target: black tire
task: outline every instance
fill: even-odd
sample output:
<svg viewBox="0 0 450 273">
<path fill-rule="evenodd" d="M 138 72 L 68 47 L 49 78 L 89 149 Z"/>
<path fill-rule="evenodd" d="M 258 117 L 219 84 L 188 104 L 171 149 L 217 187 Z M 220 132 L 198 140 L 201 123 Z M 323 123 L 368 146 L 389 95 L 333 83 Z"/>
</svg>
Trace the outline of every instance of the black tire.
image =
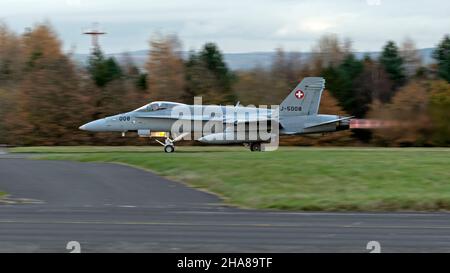
<svg viewBox="0 0 450 273">
<path fill-rule="evenodd" d="M 260 152 L 261 150 L 261 143 L 253 143 L 251 144 L 250 145 L 250 150 L 253 152 Z"/>
<path fill-rule="evenodd" d="M 164 151 L 167 153 L 171 153 L 175 151 L 175 149 L 173 145 L 168 145 L 164 146 Z"/>
</svg>

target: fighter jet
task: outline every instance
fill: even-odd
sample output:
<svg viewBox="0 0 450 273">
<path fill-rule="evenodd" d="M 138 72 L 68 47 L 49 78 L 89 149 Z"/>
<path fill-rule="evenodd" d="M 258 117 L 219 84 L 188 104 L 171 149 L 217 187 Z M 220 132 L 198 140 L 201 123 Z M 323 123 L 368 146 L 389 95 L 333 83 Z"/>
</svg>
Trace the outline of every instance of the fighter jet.
<svg viewBox="0 0 450 273">
<path fill-rule="evenodd" d="M 121 132 L 123 137 L 128 132 L 137 132 L 139 136 L 153 138 L 164 147 L 165 153 L 170 153 L 175 151 L 174 143 L 194 134 L 194 140 L 210 144 L 243 144 L 249 147 L 251 151 L 261 151 L 264 144 L 281 135 L 296 135 L 326 133 L 350 129 L 350 120 L 354 117 L 346 117 L 335 115 L 318 114 L 321 96 L 325 86 L 325 79 L 320 77 L 309 77 L 303 79 L 280 104 L 271 109 L 267 108 L 245 107 L 239 105 L 231 106 L 203 105 L 189 105 L 175 102 L 161 101 L 152 102 L 135 110 L 96 120 L 83 125 L 79 129 L 92 132 Z M 263 138 L 258 130 L 262 127 L 269 133 Z M 211 129 L 205 131 L 205 126 Z M 174 131 L 175 126 L 178 130 Z M 261 126 L 264 122 L 265 126 Z"/>
</svg>

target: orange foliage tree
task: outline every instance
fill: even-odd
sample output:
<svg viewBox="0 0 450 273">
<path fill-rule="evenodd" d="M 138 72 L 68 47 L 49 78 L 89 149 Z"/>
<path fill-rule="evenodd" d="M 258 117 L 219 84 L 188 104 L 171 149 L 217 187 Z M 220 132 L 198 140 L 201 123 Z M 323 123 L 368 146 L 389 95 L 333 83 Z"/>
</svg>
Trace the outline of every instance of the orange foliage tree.
<svg viewBox="0 0 450 273">
<path fill-rule="evenodd" d="M 177 36 L 171 35 L 166 36 L 156 35 L 150 42 L 150 55 L 146 67 L 149 73 L 148 84 L 151 94 L 151 98 L 155 100 L 160 100 L 181 101 L 184 97 L 185 84 L 184 63 L 181 54 L 181 43 Z"/>
<path fill-rule="evenodd" d="M 391 103 L 383 104 L 378 101 L 374 102 L 368 115 L 371 118 L 379 120 L 389 121 L 393 124 L 388 127 L 375 129 L 373 135 L 374 139 L 374 143 L 387 146 L 407 146 L 430 145 L 431 141 L 429 138 L 430 132 L 429 101 L 429 92 L 425 83 L 414 81 L 400 89 L 392 99 Z"/>
<path fill-rule="evenodd" d="M 84 101 L 80 93 L 78 76 L 75 67 L 69 58 L 62 53 L 61 44 L 50 26 L 43 24 L 36 26 L 22 37 L 21 41 L 23 52 L 23 76 L 17 90 L 17 100 L 15 110 L 6 114 L 5 118 L 7 130 L 13 137 L 9 141 L 16 144 L 30 145 L 37 143 L 46 145 L 69 144 L 75 144 L 81 138 L 81 132 L 77 129 L 80 125 L 82 117 L 86 112 Z"/>
</svg>

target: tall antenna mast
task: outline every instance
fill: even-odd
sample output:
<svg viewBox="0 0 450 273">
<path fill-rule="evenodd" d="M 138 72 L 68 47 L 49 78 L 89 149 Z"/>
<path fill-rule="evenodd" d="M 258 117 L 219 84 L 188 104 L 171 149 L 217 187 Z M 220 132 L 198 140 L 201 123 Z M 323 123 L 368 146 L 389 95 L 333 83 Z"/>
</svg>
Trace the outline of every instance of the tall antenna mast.
<svg viewBox="0 0 450 273">
<path fill-rule="evenodd" d="M 108 33 L 99 30 L 99 24 L 97 23 L 93 23 L 92 28 L 87 30 L 83 32 L 83 34 L 92 36 L 91 37 L 91 45 L 93 50 L 95 51 L 100 49 L 99 42 L 99 36 L 101 35 L 105 35 Z"/>
</svg>

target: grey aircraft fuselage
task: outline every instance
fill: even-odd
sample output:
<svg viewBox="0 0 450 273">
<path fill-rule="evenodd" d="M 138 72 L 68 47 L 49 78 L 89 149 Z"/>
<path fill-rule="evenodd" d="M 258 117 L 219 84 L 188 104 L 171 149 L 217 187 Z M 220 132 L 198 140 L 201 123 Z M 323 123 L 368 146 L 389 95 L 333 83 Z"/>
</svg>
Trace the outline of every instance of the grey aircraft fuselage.
<svg viewBox="0 0 450 273">
<path fill-rule="evenodd" d="M 170 117 L 172 109 L 166 109 L 158 111 L 150 111 L 146 113 L 145 117 L 141 117 L 142 110 L 137 109 L 133 111 L 123 113 L 107 117 L 90 122 L 80 127 L 81 130 L 96 132 L 128 132 L 148 130 L 152 132 L 170 132 L 177 119 L 170 119 L 160 118 L 164 116 Z M 342 122 L 341 124 L 335 123 L 326 124 L 318 127 L 306 128 L 312 125 L 337 120 L 342 118 L 342 116 L 317 114 L 318 115 L 298 116 L 280 116 L 279 121 L 282 126 L 280 129 L 280 134 L 285 135 L 297 135 L 330 132 L 349 129 L 345 127 L 348 123 Z M 236 116 L 244 115 L 244 113 L 255 112 L 255 108 L 251 107 L 247 107 L 221 106 L 224 116 L 216 116 L 214 120 L 209 116 L 202 115 L 202 127 L 208 122 L 210 123 L 215 122 L 218 126 L 223 124 L 223 120 L 230 121 Z M 198 111 L 203 112 L 212 112 L 218 106 L 208 105 L 203 106 L 189 105 L 182 105 L 190 108 L 192 112 Z M 260 112 L 256 109 L 259 113 L 259 117 L 266 116 L 270 119 L 273 111 L 264 109 Z M 155 103 L 170 104 L 172 102 L 153 102 Z M 201 108 L 198 110 L 194 109 Z"/>
</svg>

